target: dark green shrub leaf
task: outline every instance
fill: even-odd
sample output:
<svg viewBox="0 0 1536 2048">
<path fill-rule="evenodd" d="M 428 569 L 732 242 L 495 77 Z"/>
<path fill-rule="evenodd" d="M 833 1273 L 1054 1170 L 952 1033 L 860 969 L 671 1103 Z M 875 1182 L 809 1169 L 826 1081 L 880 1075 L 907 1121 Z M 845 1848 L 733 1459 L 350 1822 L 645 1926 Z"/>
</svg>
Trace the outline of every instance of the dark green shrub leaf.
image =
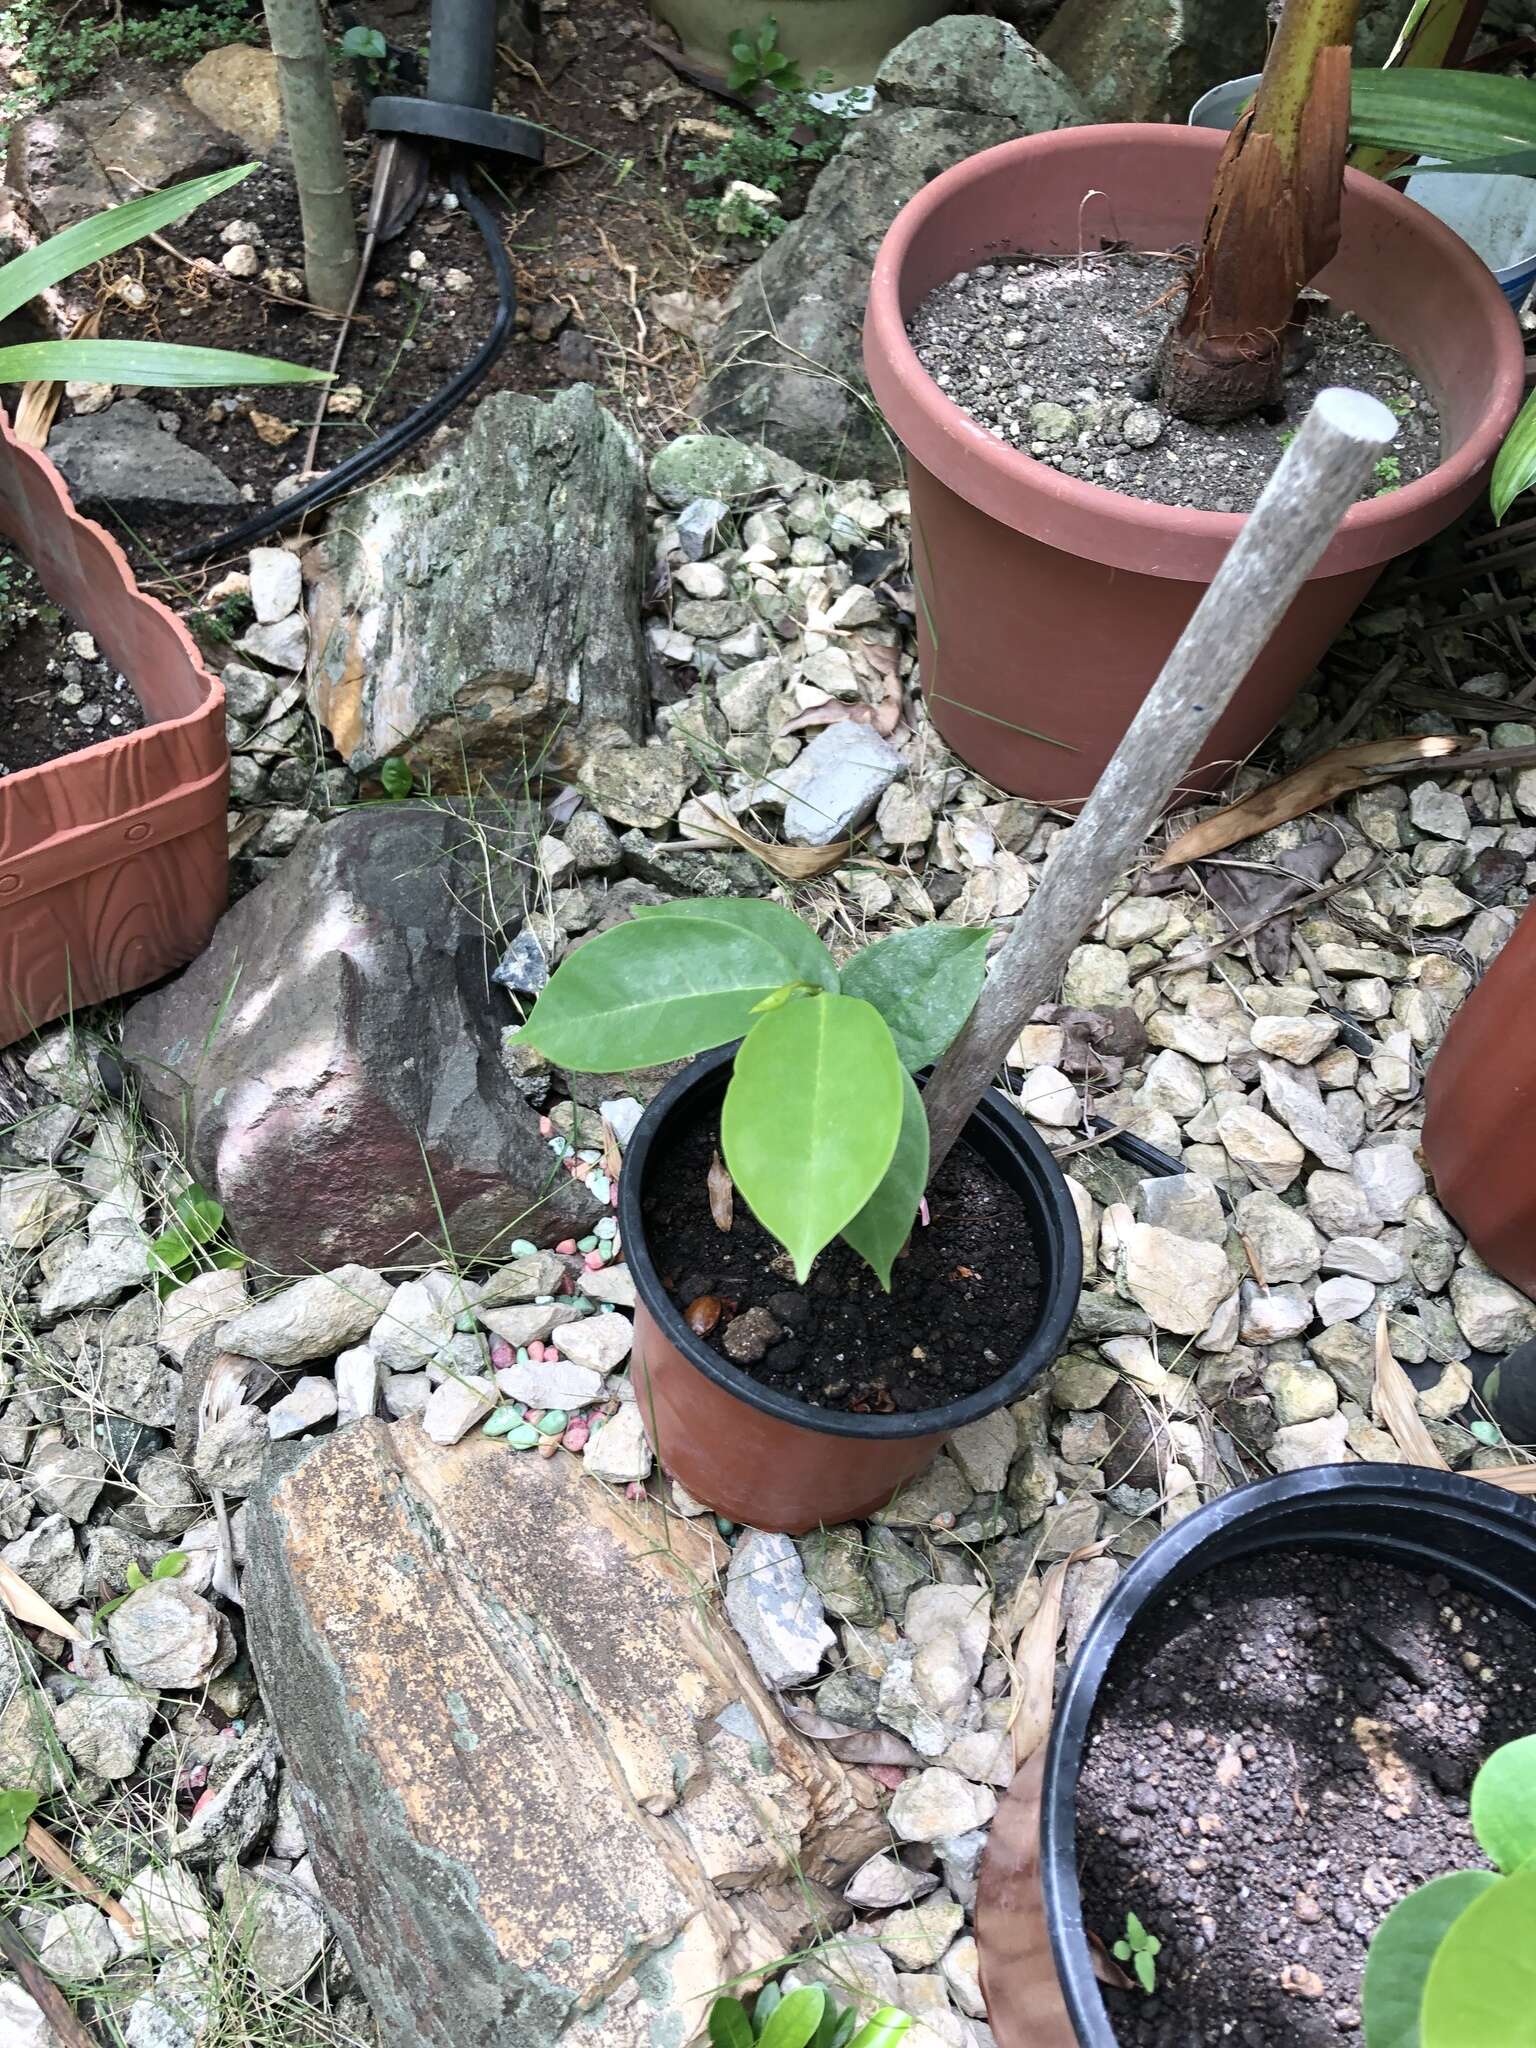
<svg viewBox="0 0 1536 2048">
<path fill-rule="evenodd" d="M 200 1246 L 208 1242 L 222 1226 L 225 1216 L 224 1206 L 194 1183 L 175 1197 L 172 1207 L 182 1231 L 193 1246 Z"/>
<path fill-rule="evenodd" d="M 387 796 L 393 799 L 402 799 L 409 796 L 414 782 L 414 773 L 408 761 L 400 757 L 389 757 L 380 766 L 380 782 Z"/>
<path fill-rule="evenodd" d="M 867 947 L 843 968 L 840 985 L 843 992 L 873 1004 L 888 1023 L 903 1065 L 913 1072 L 937 1060 L 952 1042 L 974 1006 L 985 976 L 987 929 L 929 924 L 898 932 Z"/>
<path fill-rule="evenodd" d="M 858 2026 L 858 2017 L 856 2008 L 850 2006 L 838 2016 L 835 2028 L 828 2048 L 848 2048 L 852 2038 Z"/>
<path fill-rule="evenodd" d="M 10 1855 L 25 1839 L 27 1825 L 38 1803 L 38 1794 L 28 1789 L 7 1789 L 0 1792 L 0 1855 Z"/>
<path fill-rule="evenodd" d="M 740 935 L 772 949 L 780 956 L 785 971 L 778 976 L 779 985 L 795 982 L 835 992 L 841 987 L 837 967 L 826 947 L 800 918 L 780 904 L 760 899 L 680 899 L 669 904 L 637 907 L 634 918 L 649 923 L 680 918 L 715 929 L 721 938 Z"/>
<path fill-rule="evenodd" d="M 929 1164 L 929 1133 L 920 1094 L 910 1074 L 902 1068 L 902 1117 L 895 1152 L 879 1185 L 859 1213 L 841 1231 L 844 1238 L 874 1270 L 885 1290 L 890 1290 L 892 1265 L 911 1233 L 927 1181 Z"/>
<path fill-rule="evenodd" d="M 182 1230 L 173 1228 L 162 1233 L 151 1242 L 149 1257 L 151 1269 L 163 1275 L 173 1275 L 192 1258 L 194 1247 Z"/>
<path fill-rule="evenodd" d="M 1536 1868 L 1494 1880 L 1453 1920 L 1430 1963 L 1421 2011 L 1421 2048 L 1527 2048 L 1536 2038 Z"/>
<path fill-rule="evenodd" d="M 708 2019 L 708 2032 L 712 2048 L 753 2048 L 754 2035 L 751 2023 L 742 2004 L 733 1997 L 721 1997 L 714 2002 Z"/>
<path fill-rule="evenodd" d="M 818 2028 L 825 2008 L 826 1994 L 821 1986 L 806 1986 L 784 1996 L 771 2015 L 759 2038 L 760 2048 L 807 2048 Z"/>
<path fill-rule="evenodd" d="M 738 1053 L 723 1107 L 721 1131 L 725 1161 L 737 1190 L 763 1225 L 788 1249 L 802 1283 L 817 1253 L 857 1215 L 880 1184 L 895 1152 L 902 1121 L 902 1070 L 889 1032 L 872 1006 L 839 994 L 789 1004 L 757 1019 Z"/>
<path fill-rule="evenodd" d="M 1488 1886 L 1500 1882 L 1492 1872 L 1460 1871 L 1433 1880 L 1399 1902 L 1382 1921 L 1371 1941 L 1362 1987 L 1362 2016 L 1366 2048 L 1420 2048 L 1420 2015 L 1429 1968 L 1449 1927 Z"/>
<path fill-rule="evenodd" d="M 766 2022 L 782 1999 L 783 1993 L 778 1983 L 770 1983 L 759 1993 L 754 2005 L 753 2021 L 756 2038 L 760 2041 Z"/>
<path fill-rule="evenodd" d="M 1536 1856 L 1536 1735 L 1529 1735 L 1503 1745 L 1486 1760 L 1473 1783 L 1470 1805 L 1472 1827 L 1483 1852 L 1506 1875 L 1526 1867 Z M 1531 1934 L 1536 1941 L 1536 1923 Z"/>
</svg>

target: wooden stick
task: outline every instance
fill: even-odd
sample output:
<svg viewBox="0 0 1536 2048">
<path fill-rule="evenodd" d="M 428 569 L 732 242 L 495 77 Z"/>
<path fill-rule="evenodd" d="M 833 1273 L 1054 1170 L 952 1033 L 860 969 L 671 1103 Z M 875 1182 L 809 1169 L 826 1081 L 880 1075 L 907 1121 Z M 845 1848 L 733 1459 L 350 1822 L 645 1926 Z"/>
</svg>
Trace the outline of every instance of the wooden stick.
<svg viewBox="0 0 1536 2048">
<path fill-rule="evenodd" d="M 1038 889 L 996 956 L 976 1008 L 924 1091 L 934 1171 L 943 1162 L 1033 1009 L 1053 994 L 1073 948 L 1096 916 L 1107 891 L 1137 851 L 1396 434 L 1399 424 L 1384 404 L 1361 393 L 1335 387 L 1320 393 L 1071 829 L 1057 844 Z"/>
<path fill-rule="evenodd" d="M 340 315 L 347 309 L 359 261 L 349 177 L 338 114 L 332 92 L 329 58 L 317 0 L 263 0 L 268 38 L 277 65 L 278 85 L 299 202 L 308 297 L 322 308 Z"/>
</svg>

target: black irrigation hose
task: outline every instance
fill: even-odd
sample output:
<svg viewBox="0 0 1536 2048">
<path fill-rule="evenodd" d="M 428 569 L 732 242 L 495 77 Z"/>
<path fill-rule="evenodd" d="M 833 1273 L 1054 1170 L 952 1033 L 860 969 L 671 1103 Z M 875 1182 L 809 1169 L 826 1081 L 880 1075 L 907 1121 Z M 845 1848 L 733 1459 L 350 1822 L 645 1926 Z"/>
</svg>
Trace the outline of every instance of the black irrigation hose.
<svg viewBox="0 0 1536 2048">
<path fill-rule="evenodd" d="M 451 187 L 480 230 L 493 271 L 498 293 L 498 308 L 490 333 L 469 363 L 431 399 L 375 440 L 278 505 L 214 538 L 191 544 L 169 557 L 170 567 L 199 562 L 217 552 L 246 547 L 361 482 L 400 457 L 451 412 L 482 381 L 504 349 L 512 331 L 516 306 L 516 286 L 511 264 L 501 240 L 495 215 L 473 192 L 462 167 L 455 166 Z"/>
</svg>

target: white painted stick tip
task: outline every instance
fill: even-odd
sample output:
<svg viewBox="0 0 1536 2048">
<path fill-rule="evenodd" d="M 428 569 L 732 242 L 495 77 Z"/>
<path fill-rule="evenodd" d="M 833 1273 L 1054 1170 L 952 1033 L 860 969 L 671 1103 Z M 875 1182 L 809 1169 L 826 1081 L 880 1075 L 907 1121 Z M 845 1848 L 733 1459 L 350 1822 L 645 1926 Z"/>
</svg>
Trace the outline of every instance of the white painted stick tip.
<svg viewBox="0 0 1536 2048">
<path fill-rule="evenodd" d="M 1349 387 L 1328 387 L 1318 393 L 1312 409 L 1329 426 L 1357 443 L 1388 447 L 1399 433 L 1399 421 L 1387 406 L 1375 397 Z"/>
</svg>

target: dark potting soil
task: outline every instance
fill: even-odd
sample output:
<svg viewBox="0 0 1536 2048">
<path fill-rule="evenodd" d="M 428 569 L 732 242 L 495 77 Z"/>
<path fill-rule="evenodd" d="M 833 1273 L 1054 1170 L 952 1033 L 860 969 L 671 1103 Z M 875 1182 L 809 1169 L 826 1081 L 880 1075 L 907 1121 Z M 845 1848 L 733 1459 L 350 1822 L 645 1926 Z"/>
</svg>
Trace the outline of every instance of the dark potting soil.
<svg viewBox="0 0 1536 2048">
<path fill-rule="evenodd" d="M 658 1149 L 648 1173 L 644 1209 L 650 1253 L 676 1306 L 717 1352 L 761 1384 L 814 1405 L 860 1413 L 914 1412 L 960 1399 L 989 1385 L 1014 1361 L 1038 1321 L 1041 1272 L 1038 1252 L 1023 1201 L 965 1144 L 956 1147 L 928 1190 L 929 1224 L 918 1226 L 894 1267 L 889 1296 L 863 1261 L 839 1239 L 819 1255 L 804 1287 L 797 1286 L 789 1257 L 735 1195 L 731 1231 L 721 1232 L 709 1211 L 707 1176 L 719 1146 L 719 1113 L 714 1108 L 675 1126 L 667 1150 Z"/>
<path fill-rule="evenodd" d="M 1325 302 L 1312 303 L 1301 365 L 1286 384 L 1286 419 L 1257 416 L 1216 428 L 1191 425 L 1165 414 L 1147 394 L 1147 377 L 1162 339 L 1182 303 L 1185 268 L 1169 256 L 1108 251 L 1081 257 L 990 262 L 935 289 L 917 310 L 909 332 L 920 362 L 950 398 L 998 438 L 1059 470 L 1135 498 L 1173 506 L 1228 512 L 1249 511 L 1319 389 L 1342 383 L 1383 399 L 1403 421 L 1398 441 L 1378 469 L 1377 493 L 1417 479 L 1437 464 L 1440 453 L 1439 412 L 1403 357 L 1356 317 Z"/>
<path fill-rule="evenodd" d="M 1318 2048 L 1359 2037 L 1361 1980 L 1370 1936 L 1392 1905 L 1424 1881 L 1455 1868 L 1485 1865 L 1468 1823 L 1468 1787 L 1493 1749 L 1536 1726 L 1536 1630 L 1446 1581 L 1352 1557 L 1302 1551 L 1221 1568 L 1160 1605 L 1118 1651 L 1091 1729 L 1076 1798 L 1085 1926 L 1109 1946 L 1124 1935 L 1128 1911 L 1161 1940 L 1155 1995 L 1108 1989 L 1105 1999 L 1121 2048 Z"/>
<path fill-rule="evenodd" d="M 146 720 L 132 687 L 98 652 L 91 637 L 50 601 L 25 558 L 12 546 L 0 544 L 0 778 L 54 760 L 101 741 L 140 729 Z"/>
</svg>

